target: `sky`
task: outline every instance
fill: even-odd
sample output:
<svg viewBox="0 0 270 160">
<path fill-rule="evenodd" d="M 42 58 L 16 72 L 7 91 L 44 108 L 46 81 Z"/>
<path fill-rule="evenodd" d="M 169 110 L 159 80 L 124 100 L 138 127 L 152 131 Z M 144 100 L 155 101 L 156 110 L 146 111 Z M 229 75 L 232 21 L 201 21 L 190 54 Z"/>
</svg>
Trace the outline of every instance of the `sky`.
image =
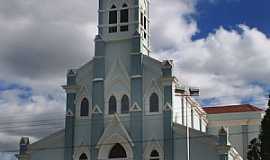
<svg viewBox="0 0 270 160">
<path fill-rule="evenodd" d="M 33 0 L 22 1 L 18 0 L 0 0 L 0 141 L 0 151 L 7 150 L 17 150 L 20 136 L 28 136 L 33 142 L 64 127 L 65 94 L 61 87 L 65 82 L 65 77 L 67 69 L 79 67 L 91 59 L 94 53 L 94 38 L 97 32 L 96 26 L 97 22 L 97 1 L 91 0 L 45 0 L 41 1 Z M 267 95 L 270 91 L 270 42 L 270 10 L 266 7 L 270 5 L 270 0 L 173 0 L 168 1 L 162 0 L 151 1 L 151 41 L 152 51 L 151 56 L 161 59 L 174 59 L 174 73 L 181 82 L 189 86 L 200 87 L 201 94 L 198 100 L 204 106 L 224 105 L 229 104 L 250 103 L 262 108 L 266 107 Z M 14 160 L 14 155 L 5 153 L 0 153 L 1 160 Z"/>
</svg>

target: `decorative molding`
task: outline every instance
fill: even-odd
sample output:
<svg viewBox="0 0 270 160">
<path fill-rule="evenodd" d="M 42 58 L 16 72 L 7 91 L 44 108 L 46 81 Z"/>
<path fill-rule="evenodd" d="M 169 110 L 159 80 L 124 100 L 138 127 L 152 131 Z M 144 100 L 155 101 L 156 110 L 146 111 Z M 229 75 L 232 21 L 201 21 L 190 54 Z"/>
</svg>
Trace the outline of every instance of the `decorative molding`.
<svg viewBox="0 0 270 160">
<path fill-rule="evenodd" d="M 74 69 L 70 69 L 70 71 L 69 69 L 67 75 L 70 76 L 76 76 L 76 72 L 78 72 Z"/>
<path fill-rule="evenodd" d="M 146 91 L 143 98 L 145 109 L 145 114 L 147 115 L 158 114 L 162 113 L 163 107 L 163 93 L 160 87 L 157 82 L 153 78 L 151 81 L 151 85 L 144 91 Z M 159 101 L 159 112 L 150 112 L 150 96 L 154 93 L 156 93 L 158 95 Z"/>
<path fill-rule="evenodd" d="M 128 132 L 124 126 L 121 122 L 120 118 L 119 118 L 118 114 L 114 114 L 113 118 L 105 129 L 103 134 L 99 140 L 97 144 L 96 148 L 100 148 L 104 146 L 104 144 L 108 144 L 108 141 L 115 141 L 115 143 L 126 143 L 130 145 L 130 146 L 134 146 L 134 144 Z"/>
<path fill-rule="evenodd" d="M 80 86 L 78 85 L 63 85 L 62 87 L 66 92 L 67 93 L 76 93 L 80 88 Z"/>
<path fill-rule="evenodd" d="M 162 145 L 159 142 L 158 144 L 158 140 L 154 140 L 159 138 L 152 138 L 150 142 L 149 140 L 149 142 L 145 144 L 144 149 L 145 147 L 144 152 L 144 158 L 145 160 L 149 160 L 150 158 L 151 153 L 153 150 L 157 150 L 159 153 L 159 157 L 160 155 L 159 159 L 164 159 L 164 153 Z"/>
<path fill-rule="evenodd" d="M 120 57 L 117 57 L 117 58 L 110 68 L 105 80 L 105 101 L 109 99 L 111 95 L 113 95 L 114 94 L 117 100 L 121 99 L 123 95 L 128 95 L 126 96 L 130 97 L 130 78 L 125 66 L 121 60 L 120 61 Z M 114 87 L 115 87 L 119 86 L 118 89 L 119 90 L 114 90 Z M 107 108 L 107 106 L 109 105 L 105 104 Z"/>
<path fill-rule="evenodd" d="M 172 111 L 172 107 L 170 103 L 167 102 L 164 106 L 163 109 L 163 111 Z"/>
<path fill-rule="evenodd" d="M 68 110 L 66 113 L 66 117 L 74 117 L 74 113 L 69 109 Z"/>
<path fill-rule="evenodd" d="M 141 108 L 136 102 L 131 106 L 130 111 L 131 112 L 139 112 L 143 110 Z"/>
<path fill-rule="evenodd" d="M 89 160 L 90 158 L 90 151 L 88 146 L 86 145 L 81 144 L 79 147 L 75 147 L 75 150 L 73 155 L 73 159 L 75 160 L 79 160 L 79 158 L 81 155 L 81 154 L 85 153 L 87 156 Z"/>
<path fill-rule="evenodd" d="M 209 120 L 208 125 L 210 127 L 226 126 L 234 126 L 249 125 L 260 125 L 260 119 L 244 119 L 242 120 L 227 120 L 215 121 Z"/>
<path fill-rule="evenodd" d="M 142 78 L 142 75 L 132 75 L 131 78 L 134 79 L 138 78 Z"/>
<path fill-rule="evenodd" d="M 92 110 L 92 114 L 102 114 L 102 111 L 98 105 L 94 105 L 94 106 Z"/>
<path fill-rule="evenodd" d="M 93 82 L 104 81 L 104 78 L 96 78 L 91 81 Z"/>
</svg>

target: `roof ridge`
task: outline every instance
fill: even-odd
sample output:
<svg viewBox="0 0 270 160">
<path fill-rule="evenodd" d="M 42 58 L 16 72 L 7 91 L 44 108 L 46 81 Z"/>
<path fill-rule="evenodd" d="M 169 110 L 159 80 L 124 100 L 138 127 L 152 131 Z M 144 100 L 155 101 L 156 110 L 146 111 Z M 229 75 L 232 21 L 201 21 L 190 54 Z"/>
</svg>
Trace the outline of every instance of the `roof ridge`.
<svg viewBox="0 0 270 160">
<path fill-rule="evenodd" d="M 238 104 L 236 105 L 231 105 L 217 106 L 207 107 L 203 107 L 203 109 L 204 109 L 206 113 L 211 114 L 227 113 L 231 113 L 248 112 L 255 112 L 264 111 L 264 110 L 254 105 L 250 104 Z"/>
</svg>

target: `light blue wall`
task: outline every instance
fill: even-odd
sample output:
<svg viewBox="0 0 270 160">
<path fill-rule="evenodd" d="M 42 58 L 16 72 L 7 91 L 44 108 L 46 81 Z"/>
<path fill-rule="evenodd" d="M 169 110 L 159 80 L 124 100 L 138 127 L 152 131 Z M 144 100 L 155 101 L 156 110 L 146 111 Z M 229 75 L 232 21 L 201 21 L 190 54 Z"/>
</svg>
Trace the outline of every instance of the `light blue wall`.
<svg viewBox="0 0 270 160">
<path fill-rule="evenodd" d="M 31 160 L 64 160 L 64 149 L 52 149 L 50 150 L 38 150 L 34 151 L 31 155 Z"/>
<path fill-rule="evenodd" d="M 74 151 L 74 127 L 75 119 L 74 115 L 76 114 L 75 111 L 75 103 L 76 93 L 67 93 L 66 108 L 66 112 L 71 112 L 70 115 L 67 114 L 65 122 L 65 145 L 64 154 L 65 160 L 72 160 L 72 156 Z M 67 85 L 70 86 L 76 85 L 76 80 L 75 82 L 76 77 L 75 73 L 73 74 L 68 74 L 67 79 Z"/>
<path fill-rule="evenodd" d="M 203 137 L 191 137 L 190 142 L 190 160 L 218 160 L 219 156 L 217 151 L 216 148 L 216 143 L 212 144 L 208 142 L 207 141 L 205 137 L 206 136 L 201 136 Z"/>
</svg>

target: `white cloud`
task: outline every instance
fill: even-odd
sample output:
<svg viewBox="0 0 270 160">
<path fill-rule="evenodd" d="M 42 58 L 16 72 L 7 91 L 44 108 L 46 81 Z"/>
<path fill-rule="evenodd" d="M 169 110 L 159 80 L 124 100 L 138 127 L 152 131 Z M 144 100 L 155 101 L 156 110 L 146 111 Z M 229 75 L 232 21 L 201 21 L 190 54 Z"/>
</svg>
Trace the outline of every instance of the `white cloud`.
<svg viewBox="0 0 270 160">
<path fill-rule="evenodd" d="M 42 2 L 33 0 L 22 2 L 14 0 L 5 1 L 0 0 L 0 28 L 1 32 L 0 43 L 0 80 L 18 84 L 32 88 L 32 94 L 29 101 L 24 101 L 18 96 L 25 93 L 20 89 L 0 91 L 0 117 L 13 117 L 26 112 L 34 115 L 25 114 L 14 119 L 8 119 L 2 122 L 13 121 L 36 121 L 51 115 L 49 118 L 61 117 L 65 107 L 64 94 L 60 87 L 65 83 L 65 73 L 68 68 L 77 67 L 90 60 L 94 50 L 93 40 L 96 33 L 96 23 L 97 1 L 73 0 L 46 1 Z M 191 37 L 199 31 L 195 20 L 189 18 L 190 14 L 197 14 L 195 8 L 196 0 L 172 0 L 168 1 L 156 0 L 151 2 L 151 30 L 153 51 L 152 56 L 159 57 L 163 59 L 175 59 L 175 74 L 189 85 L 201 87 L 201 99 L 214 98 L 213 104 L 219 104 L 240 103 L 244 97 L 253 97 L 259 105 L 265 104 L 264 94 L 264 88 L 253 82 L 260 82 L 270 86 L 270 53 L 270 39 L 266 37 L 264 33 L 255 28 L 251 28 L 240 24 L 241 33 L 234 30 L 227 30 L 222 27 L 218 28 L 215 32 L 202 39 L 192 41 Z M 54 131 L 49 129 L 55 126 L 50 125 L 48 131 L 41 134 L 40 128 L 36 128 L 36 133 L 21 129 L 0 131 L 1 135 L 9 133 L 14 137 L 24 135 L 38 138 Z M 23 125 L 30 127 L 31 122 Z M 16 146 L 15 142 L 12 142 L 12 146 Z"/>
<path fill-rule="evenodd" d="M 1 160 L 16 160 L 15 153 L 1 153 L 0 151 L 0 154 Z"/>
<path fill-rule="evenodd" d="M 202 98 L 216 98 L 218 99 L 217 103 L 227 104 L 236 103 L 240 103 L 243 98 L 250 97 L 257 99 L 256 104 L 264 105 L 266 100 L 262 97 L 265 95 L 263 87 L 253 82 L 259 82 L 267 84 L 265 85 L 270 85 L 270 78 L 265 75 L 270 75 L 270 55 L 268 52 L 270 48 L 270 40 L 261 32 L 255 28 L 250 28 L 244 25 L 240 25 L 239 29 L 243 31 L 240 33 L 234 30 L 226 30 L 221 27 L 204 39 L 200 39 L 195 41 L 191 41 L 172 51 L 165 54 L 161 51 L 161 57 L 165 58 L 168 54 L 170 58 L 175 60 L 176 68 L 176 75 L 177 75 L 190 85 L 200 87 L 202 91 Z M 173 37 L 172 39 L 177 39 L 177 37 Z"/>
<path fill-rule="evenodd" d="M 241 103 L 244 98 L 253 98 L 253 103 L 263 108 L 266 103 L 264 85 L 257 85 L 257 82 L 266 85 L 270 85 L 270 79 L 268 75 L 270 74 L 270 54 L 268 53 L 270 48 L 270 39 L 262 32 L 255 28 L 240 24 L 237 30 L 227 30 L 222 27 L 217 28 L 215 32 L 210 34 L 204 38 L 192 41 L 191 37 L 199 31 L 195 20 L 187 20 L 186 16 L 192 14 L 198 14 L 194 8 L 196 1 L 179 1 L 173 0 L 165 4 L 160 1 L 156 1 L 152 3 L 152 44 L 154 53 L 151 55 L 163 59 L 173 59 L 175 63 L 175 73 L 182 81 L 191 86 L 196 86 L 201 88 L 201 99 L 214 99 L 212 105 L 221 104 L 234 104 Z"/>
</svg>

